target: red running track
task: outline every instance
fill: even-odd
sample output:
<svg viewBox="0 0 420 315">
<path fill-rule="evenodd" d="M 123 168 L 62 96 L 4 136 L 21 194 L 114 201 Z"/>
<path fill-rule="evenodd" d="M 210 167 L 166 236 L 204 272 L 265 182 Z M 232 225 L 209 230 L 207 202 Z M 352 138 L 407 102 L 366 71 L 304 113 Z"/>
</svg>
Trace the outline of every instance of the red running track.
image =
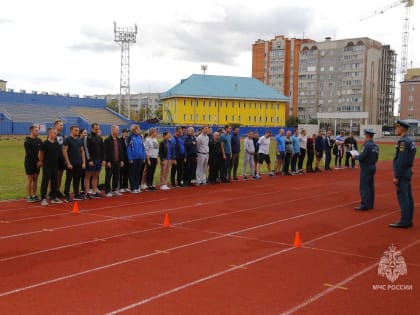
<svg viewBox="0 0 420 315">
<path fill-rule="evenodd" d="M 276 314 L 418 314 L 420 307 L 420 229 L 415 217 L 413 228 L 406 230 L 390 229 L 387 224 L 398 220 L 399 212 L 394 189 L 390 162 L 380 162 L 376 177 L 376 194 L 375 211 L 357 212 L 352 209 L 359 203 L 358 182 L 359 170 L 346 169 L 291 177 L 264 177 L 258 181 L 239 181 L 227 184 L 160 191 L 80 202 L 80 214 L 72 214 L 72 204 L 42 206 L 19 201 L 0 202 L 0 314 Z M 392 282 L 378 274 L 379 260 L 392 244 L 401 250 L 408 272 Z M 414 200 L 419 207 L 420 163 L 417 159 L 413 179 Z M 293 242 L 296 231 L 300 232 L 303 247 L 295 248 Z M 162 225 L 165 213 L 170 215 L 171 227 L 166 228 Z"/>
</svg>

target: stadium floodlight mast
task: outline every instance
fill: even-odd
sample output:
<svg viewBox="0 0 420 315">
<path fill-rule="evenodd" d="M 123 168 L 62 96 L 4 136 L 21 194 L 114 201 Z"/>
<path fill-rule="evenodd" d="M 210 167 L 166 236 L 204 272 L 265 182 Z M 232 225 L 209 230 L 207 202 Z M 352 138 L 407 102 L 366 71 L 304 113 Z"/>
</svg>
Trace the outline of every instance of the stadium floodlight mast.
<svg viewBox="0 0 420 315">
<path fill-rule="evenodd" d="M 202 70 L 204 75 L 205 75 L 208 68 L 207 65 L 203 65 L 205 64 L 201 65 L 201 70 Z"/>
<path fill-rule="evenodd" d="M 121 59 L 120 82 L 120 91 L 119 102 L 118 106 L 119 114 L 121 114 L 122 108 L 124 101 L 126 102 L 127 108 L 128 113 L 127 114 L 128 119 L 131 119 L 130 98 L 130 53 L 129 55 L 130 44 L 136 43 L 137 25 L 133 27 L 117 27 L 117 23 L 114 21 L 114 33 L 115 37 L 114 41 L 120 45 L 121 49 Z"/>
</svg>

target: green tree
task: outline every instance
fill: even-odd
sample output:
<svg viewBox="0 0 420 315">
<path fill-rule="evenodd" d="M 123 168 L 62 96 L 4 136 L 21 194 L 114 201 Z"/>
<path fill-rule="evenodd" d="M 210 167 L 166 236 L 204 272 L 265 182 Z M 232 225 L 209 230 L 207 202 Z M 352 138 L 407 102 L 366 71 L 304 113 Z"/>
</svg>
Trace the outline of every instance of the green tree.
<svg viewBox="0 0 420 315">
<path fill-rule="evenodd" d="M 159 119 L 160 120 L 164 119 L 163 118 L 163 109 L 161 105 L 158 109 L 157 108 L 154 114 L 155 118 Z"/>
<path fill-rule="evenodd" d="M 118 112 L 118 100 L 114 99 L 112 100 L 107 103 L 107 107 L 111 109 L 116 112 Z"/>
<path fill-rule="evenodd" d="M 289 116 L 286 120 L 286 126 L 289 127 L 298 127 L 298 123 L 299 123 L 298 117 L 293 116 Z"/>
</svg>

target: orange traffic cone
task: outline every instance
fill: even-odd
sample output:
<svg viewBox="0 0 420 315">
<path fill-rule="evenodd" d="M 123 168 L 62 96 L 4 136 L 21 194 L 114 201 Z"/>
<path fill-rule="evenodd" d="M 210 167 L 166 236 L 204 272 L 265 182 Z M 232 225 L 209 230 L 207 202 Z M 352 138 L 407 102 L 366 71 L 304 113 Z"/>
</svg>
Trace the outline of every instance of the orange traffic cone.
<svg viewBox="0 0 420 315">
<path fill-rule="evenodd" d="M 300 233 L 297 231 L 295 234 L 294 242 L 293 246 L 296 247 L 301 247 L 301 242 Z"/>
<path fill-rule="evenodd" d="M 163 226 L 166 227 L 170 227 L 170 222 L 169 215 L 167 214 L 165 214 Z"/>
<path fill-rule="evenodd" d="M 71 211 L 75 214 L 78 214 L 79 212 L 79 208 L 78 203 L 76 200 L 73 205 L 73 210 Z"/>
</svg>

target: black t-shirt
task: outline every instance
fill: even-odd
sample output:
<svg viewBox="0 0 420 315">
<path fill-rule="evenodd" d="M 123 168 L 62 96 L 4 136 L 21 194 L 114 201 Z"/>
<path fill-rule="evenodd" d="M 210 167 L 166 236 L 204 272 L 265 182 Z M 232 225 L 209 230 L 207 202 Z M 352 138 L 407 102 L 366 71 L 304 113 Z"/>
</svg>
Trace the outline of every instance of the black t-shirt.
<svg viewBox="0 0 420 315">
<path fill-rule="evenodd" d="M 57 141 L 53 142 L 53 143 L 48 140 L 47 140 L 42 143 L 39 150 L 44 152 L 43 163 L 44 167 L 53 168 L 57 168 L 58 166 L 58 160 L 60 155 L 62 155 L 62 151 L 60 146 Z"/>
<path fill-rule="evenodd" d="M 62 150 L 64 141 L 66 137 L 60 133 L 57 133 L 56 142 L 57 140 L 57 142 L 60 146 L 61 152 Z M 59 156 L 59 160 L 63 162 L 64 162 L 64 158 L 62 154 L 60 155 Z"/>
<path fill-rule="evenodd" d="M 38 160 L 38 154 L 42 141 L 41 139 L 37 138 L 26 137 L 24 144 L 25 152 L 25 163 L 36 163 Z"/>
<path fill-rule="evenodd" d="M 74 165 L 81 165 L 82 163 L 81 148 L 83 145 L 82 139 L 78 138 L 74 138 L 70 136 L 70 137 L 65 138 L 63 145 L 68 147 L 68 148 L 67 152 L 70 163 Z"/>
</svg>

